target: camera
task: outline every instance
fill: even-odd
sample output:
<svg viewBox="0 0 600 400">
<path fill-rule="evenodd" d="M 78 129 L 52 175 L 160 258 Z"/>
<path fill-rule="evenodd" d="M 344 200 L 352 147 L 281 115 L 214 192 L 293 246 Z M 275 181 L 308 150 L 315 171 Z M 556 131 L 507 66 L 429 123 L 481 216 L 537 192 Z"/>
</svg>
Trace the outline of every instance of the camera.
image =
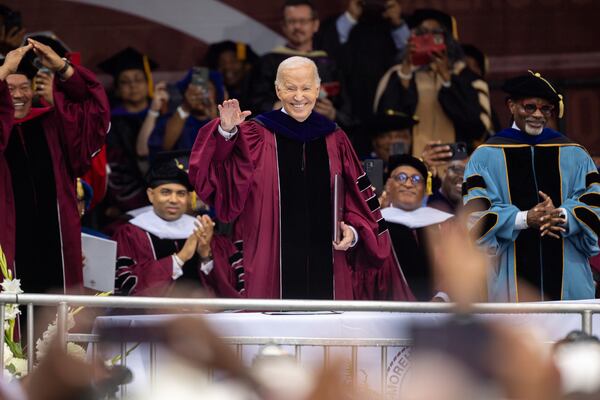
<svg viewBox="0 0 600 400">
<path fill-rule="evenodd" d="M 383 190 L 384 183 L 383 182 L 383 175 L 384 171 L 383 166 L 383 160 L 375 158 L 376 159 L 367 159 L 363 160 L 363 168 L 372 184 L 375 188 L 376 195 L 380 195 Z"/>
<path fill-rule="evenodd" d="M 201 89 L 203 96 L 203 100 L 204 104 L 209 105 L 209 72 L 208 68 L 204 67 L 193 67 L 192 72 L 190 84 L 198 87 Z"/>
<path fill-rule="evenodd" d="M 428 33 L 418 35 L 413 35 L 410 40 L 414 45 L 414 49 L 411 53 L 411 63 L 416 66 L 428 65 L 432 60 L 432 52 L 444 52 L 446 48 L 445 42 L 443 34 L 435 33 L 437 34 Z"/>
</svg>

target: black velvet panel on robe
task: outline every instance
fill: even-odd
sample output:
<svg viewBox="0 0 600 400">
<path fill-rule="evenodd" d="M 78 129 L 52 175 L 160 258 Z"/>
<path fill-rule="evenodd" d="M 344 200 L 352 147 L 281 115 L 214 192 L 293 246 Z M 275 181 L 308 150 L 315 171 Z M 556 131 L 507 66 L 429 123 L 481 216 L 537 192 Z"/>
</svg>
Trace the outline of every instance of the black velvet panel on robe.
<svg viewBox="0 0 600 400">
<path fill-rule="evenodd" d="M 558 206 L 562 203 L 561 194 L 561 181 L 559 159 L 559 147 L 526 146 L 528 147 L 507 147 L 503 149 L 506 159 L 509 188 L 512 204 L 523 211 L 529 210 L 542 200 L 537 191 L 542 191 L 551 197 L 554 205 Z M 539 300 L 560 300 L 562 287 L 564 257 L 563 252 L 562 239 L 555 239 L 548 236 L 541 237 L 539 230 L 529 228 L 521 231 L 515 242 L 515 258 L 517 278 L 528 283 L 538 290 Z"/>
<path fill-rule="evenodd" d="M 11 173 L 13 193 L 15 201 L 16 223 L 16 252 L 15 257 L 16 277 L 21 280 L 21 288 L 27 293 L 45 293 L 53 288 L 63 292 L 64 284 L 60 227 L 58 216 L 58 207 L 53 164 L 40 117 L 16 125 L 13 129 L 6 152 L 6 156 Z"/>
<path fill-rule="evenodd" d="M 184 274 L 175 281 L 175 286 L 183 285 L 189 287 L 202 287 L 202 285 L 199 274 L 201 273 L 200 268 L 199 257 L 196 252 L 193 257 L 184 264 L 182 268 Z M 154 235 L 149 233 L 157 260 L 170 256 L 180 251 L 183 247 L 187 239 L 161 239 Z"/>
<path fill-rule="evenodd" d="M 430 301 L 433 295 L 432 273 L 429 260 L 427 253 L 426 235 L 425 228 L 412 229 L 402 224 L 392 223 L 388 221 L 388 227 L 396 255 L 401 266 L 405 277 L 412 292 L 419 301 Z"/>
<path fill-rule="evenodd" d="M 281 234 L 281 282 L 282 298 L 291 299 L 333 299 L 332 211 L 329 163 L 328 154 L 324 137 L 304 143 L 276 134 L 280 192 Z"/>
</svg>

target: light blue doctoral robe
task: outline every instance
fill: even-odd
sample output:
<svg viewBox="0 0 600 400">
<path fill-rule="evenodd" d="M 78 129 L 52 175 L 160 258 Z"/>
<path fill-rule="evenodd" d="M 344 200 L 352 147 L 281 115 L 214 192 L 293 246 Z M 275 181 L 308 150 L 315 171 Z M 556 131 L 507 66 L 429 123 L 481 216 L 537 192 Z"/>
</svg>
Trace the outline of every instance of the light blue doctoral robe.
<svg viewBox="0 0 600 400">
<path fill-rule="evenodd" d="M 490 301 L 519 301 L 519 289 L 523 281 L 530 283 L 540 300 L 563 300 L 593 298 L 595 290 L 588 259 L 599 252 L 598 237 L 600 230 L 600 176 L 592 160 L 585 149 L 557 132 L 547 129 L 538 137 L 529 137 L 516 129 L 505 129 L 475 151 L 467 164 L 463 186 L 463 200 L 474 224 L 473 231 L 478 233 L 477 240 L 493 257 L 488 282 L 488 296 Z M 540 238 L 540 232 L 534 229 L 517 230 L 514 225 L 518 212 L 529 210 L 542 200 L 536 195 L 539 189 L 551 197 L 555 206 L 564 208 L 568 215 L 567 231 L 558 239 L 547 237 Z"/>
</svg>

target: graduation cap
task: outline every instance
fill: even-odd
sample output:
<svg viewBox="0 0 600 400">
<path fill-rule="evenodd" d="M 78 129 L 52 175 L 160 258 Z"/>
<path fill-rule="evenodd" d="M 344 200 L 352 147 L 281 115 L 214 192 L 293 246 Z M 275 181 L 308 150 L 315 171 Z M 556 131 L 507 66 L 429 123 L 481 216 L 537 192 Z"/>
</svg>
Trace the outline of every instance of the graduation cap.
<svg viewBox="0 0 600 400">
<path fill-rule="evenodd" d="M 67 53 L 71 52 L 71 50 L 54 32 L 50 31 L 40 32 L 32 33 L 25 35 L 24 40 L 22 45 L 27 44 L 27 39 L 31 38 L 52 48 L 52 50 L 56 53 L 61 57 L 66 57 Z"/>
<path fill-rule="evenodd" d="M 409 115 L 405 113 L 391 109 L 386 109 L 383 113 L 379 113 L 371 116 L 364 122 L 361 131 L 370 133 L 371 137 L 376 137 L 387 132 L 398 130 L 410 129 L 419 122 L 417 115 Z"/>
<path fill-rule="evenodd" d="M 465 56 L 472 57 L 477 63 L 481 71 L 483 76 L 485 76 L 489 69 L 489 60 L 481 50 L 475 46 L 470 44 L 461 44 L 461 47 L 465 55 Z"/>
<path fill-rule="evenodd" d="M 186 170 L 186 166 L 177 158 L 168 152 L 164 152 L 163 154 L 157 155 L 148 172 L 146 178 L 149 188 L 155 188 L 161 185 L 169 183 L 177 183 L 183 185 L 190 191 L 194 190 L 189 180 L 188 174 Z"/>
<path fill-rule="evenodd" d="M 228 51 L 234 53 L 239 61 L 246 62 L 253 64 L 258 60 L 258 56 L 248 44 L 241 42 L 235 42 L 228 40 L 218 42 L 210 45 L 205 57 L 205 62 L 208 67 L 213 70 L 217 70 L 219 56 L 223 53 Z"/>
<path fill-rule="evenodd" d="M 405 20 L 410 28 L 413 29 L 419 26 L 424 21 L 430 19 L 436 20 L 444 27 L 446 31 L 450 33 L 455 40 L 458 40 L 458 33 L 456 19 L 452 16 L 441 11 L 436 9 L 424 8 L 420 9 L 417 9 Z"/>
<path fill-rule="evenodd" d="M 144 71 L 148 85 L 148 93 L 151 98 L 153 95 L 153 83 L 151 71 L 159 67 L 157 63 L 144 54 L 131 47 L 127 47 L 104 61 L 97 65 L 101 70 L 113 76 L 114 80 L 117 81 L 119 76 L 123 71 L 132 69 Z"/>
<path fill-rule="evenodd" d="M 537 97 L 545 99 L 558 106 L 558 118 L 562 118 L 564 111 L 563 97 L 548 80 L 542 77 L 540 73 L 535 73 L 529 69 L 528 74 L 520 76 L 508 80 L 502 85 L 502 90 L 508 93 L 510 98 L 514 100 L 530 97 Z"/>
<path fill-rule="evenodd" d="M 400 155 L 394 155 L 390 156 L 388 164 L 388 170 L 390 174 L 397 168 L 401 166 L 406 165 L 410 166 L 416 169 L 426 180 L 426 195 L 432 195 L 432 174 L 428 171 L 427 167 L 424 162 L 420 159 L 408 154 L 402 154 Z"/>
<path fill-rule="evenodd" d="M 30 38 L 35 40 L 52 48 L 55 53 L 61 57 L 65 57 L 70 50 L 66 44 L 51 31 L 35 33 L 26 36 L 23 42 L 23 45 L 27 44 L 27 39 Z M 23 57 L 19 66 L 18 71 L 21 70 L 31 80 L 37 73 L 39 69 L 43 68 L 43 67 L 33 50 L 29 50 Z"/>
</svg>

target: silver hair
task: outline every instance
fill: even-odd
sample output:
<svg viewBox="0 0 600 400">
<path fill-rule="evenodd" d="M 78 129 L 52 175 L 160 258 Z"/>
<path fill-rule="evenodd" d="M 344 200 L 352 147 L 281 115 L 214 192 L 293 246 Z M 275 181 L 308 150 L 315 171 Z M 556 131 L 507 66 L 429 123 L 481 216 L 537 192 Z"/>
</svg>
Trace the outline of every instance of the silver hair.
<svg viewBox="0 0 600 400">
<path fill-rule="evenodd" d="M 287 69 L 291 69 L 309 66 L 312 68 L 314 73 L 316 86 L 319 86 L 321 82 L 317 67 L 313 60 L 306 57 L 298 56 L 293 56 L 286 59 L 280 63 L 277 69 L 276 78 L 274 83 L 277 88 L 280 85 L 281 81 L 280 77 L 282 72 Z"/>
</svg>

